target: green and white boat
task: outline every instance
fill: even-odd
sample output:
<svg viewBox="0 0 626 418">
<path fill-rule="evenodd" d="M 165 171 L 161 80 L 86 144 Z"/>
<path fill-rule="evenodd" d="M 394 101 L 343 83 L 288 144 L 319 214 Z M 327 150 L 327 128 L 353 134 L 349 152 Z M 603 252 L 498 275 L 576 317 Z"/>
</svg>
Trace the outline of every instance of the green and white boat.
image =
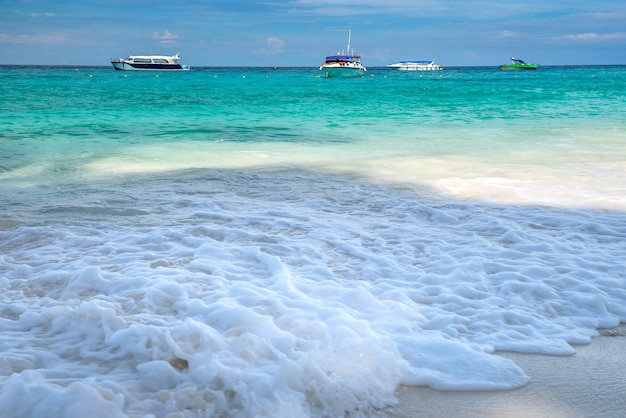
<svg viewBox="0 0 626 418">
<path fill-rule="evenodd" d="M 540 66 L 537 64 L 527 63 L 520 59 L 516 59 L 512 57 L 510 58 L 511 62 L 509 64 L 501 65 L 499 70 L 537 70 Z"/>
</svg>

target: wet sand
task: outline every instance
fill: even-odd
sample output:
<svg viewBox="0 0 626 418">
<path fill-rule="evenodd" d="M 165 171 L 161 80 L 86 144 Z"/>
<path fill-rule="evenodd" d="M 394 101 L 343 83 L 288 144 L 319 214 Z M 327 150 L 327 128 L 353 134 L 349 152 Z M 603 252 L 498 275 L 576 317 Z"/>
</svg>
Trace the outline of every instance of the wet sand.
<svg viewBox="0 0 626 418">
<path fill-rule="evenodd" d="M 626 417 L 626 324 L 617 328 L 601 331 L 601 336 L 594 338 L 590 344 L 575 346 L 576 354 L 572 356 L 552 356 L 503 352 L 497 353 L 516 362 L 531 379 L 530 383 L 519 389 L 504 391 L 472 392 L 453 392 L 439 391 L 427 388 L 401 387 L 398 391 L 399 405 L 386 412 L 385 416 L 398 418 L 419 417 L 440 417 L 531 418 L 581 418 L 598 417 L 609 418 Z"/>
</svg>

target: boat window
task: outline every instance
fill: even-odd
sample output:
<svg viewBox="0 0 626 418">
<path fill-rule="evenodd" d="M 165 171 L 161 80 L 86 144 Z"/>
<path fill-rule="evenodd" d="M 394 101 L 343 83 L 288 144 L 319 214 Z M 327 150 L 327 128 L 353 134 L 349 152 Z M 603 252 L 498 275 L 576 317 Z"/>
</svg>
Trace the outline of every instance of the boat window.
<svg viewBox="0 0 626 418">
<path fill-rule="evenodd" d="M 137 63 L 150 63 L 150 59 L 140 58 L 134 58 L 134 60 L 133 61 Z"/>
<path fill-rule="evenodd" d="M 169 62 L 165 59 L 157 59 L 159 58 L 152 60 L 156 63 L 165 63 Z"/>
</svg>

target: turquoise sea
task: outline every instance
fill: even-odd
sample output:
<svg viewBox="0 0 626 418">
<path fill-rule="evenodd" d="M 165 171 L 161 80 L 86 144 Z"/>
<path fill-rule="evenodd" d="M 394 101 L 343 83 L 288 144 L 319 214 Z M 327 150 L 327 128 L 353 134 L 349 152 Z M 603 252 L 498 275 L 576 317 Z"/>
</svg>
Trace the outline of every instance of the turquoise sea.
<svg viewBox="0 0 626 418">
<path fill-rule="evenodd" d="M 115 71 L 110 67 L 4 67 L 0 71 L 0 417 L 139 417 L 283 417 L 376 416 L 393 410 L 399 385 L 429 386 L 439 390 L 487 390 L 519 388 L 529 381 L 523 369 L 497 353 L 503 350 L 557 355 L 574 355 L 576 344 L 589 344 L 599 331 L 626 322 L 626 90 L 626 66 L 544 67 L 536 71 L 504 72 L 495 67 L 447 68 L 442 71 L 406 72 L 370 67 L 364 78 L 325 79 L 317 68 L 196 68 L 184 73 Z"/>
</svg>

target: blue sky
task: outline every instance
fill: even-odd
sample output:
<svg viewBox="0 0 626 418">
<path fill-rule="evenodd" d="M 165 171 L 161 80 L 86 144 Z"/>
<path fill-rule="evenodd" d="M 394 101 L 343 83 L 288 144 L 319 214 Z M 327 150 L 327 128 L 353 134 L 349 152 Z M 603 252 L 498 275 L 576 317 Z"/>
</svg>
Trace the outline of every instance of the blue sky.
<svg viewBox="0 0 626 418">
<path fill-rule="evenodd" d="M 125 57 L 131 54 L 181 54 L 181 62 L 192 66 L 318 66 L 324 57 L 347 48 L 348 29 L 352 30 L 352 48 L 361 55 L 366 66 L 381 66 L 403 59 L 434 59 L 443 66 L 463 66 L 498 65 L 506 62 L 511 55 L 531 62 L 550 65 L 626 64 L 626 2 L 622 0 L 383 0 L 269 0 L 263 1 L 243 0 L 0 0 L 0 64 L 85 65 L 109 65 L 109 59 Z"/>
</svg>

